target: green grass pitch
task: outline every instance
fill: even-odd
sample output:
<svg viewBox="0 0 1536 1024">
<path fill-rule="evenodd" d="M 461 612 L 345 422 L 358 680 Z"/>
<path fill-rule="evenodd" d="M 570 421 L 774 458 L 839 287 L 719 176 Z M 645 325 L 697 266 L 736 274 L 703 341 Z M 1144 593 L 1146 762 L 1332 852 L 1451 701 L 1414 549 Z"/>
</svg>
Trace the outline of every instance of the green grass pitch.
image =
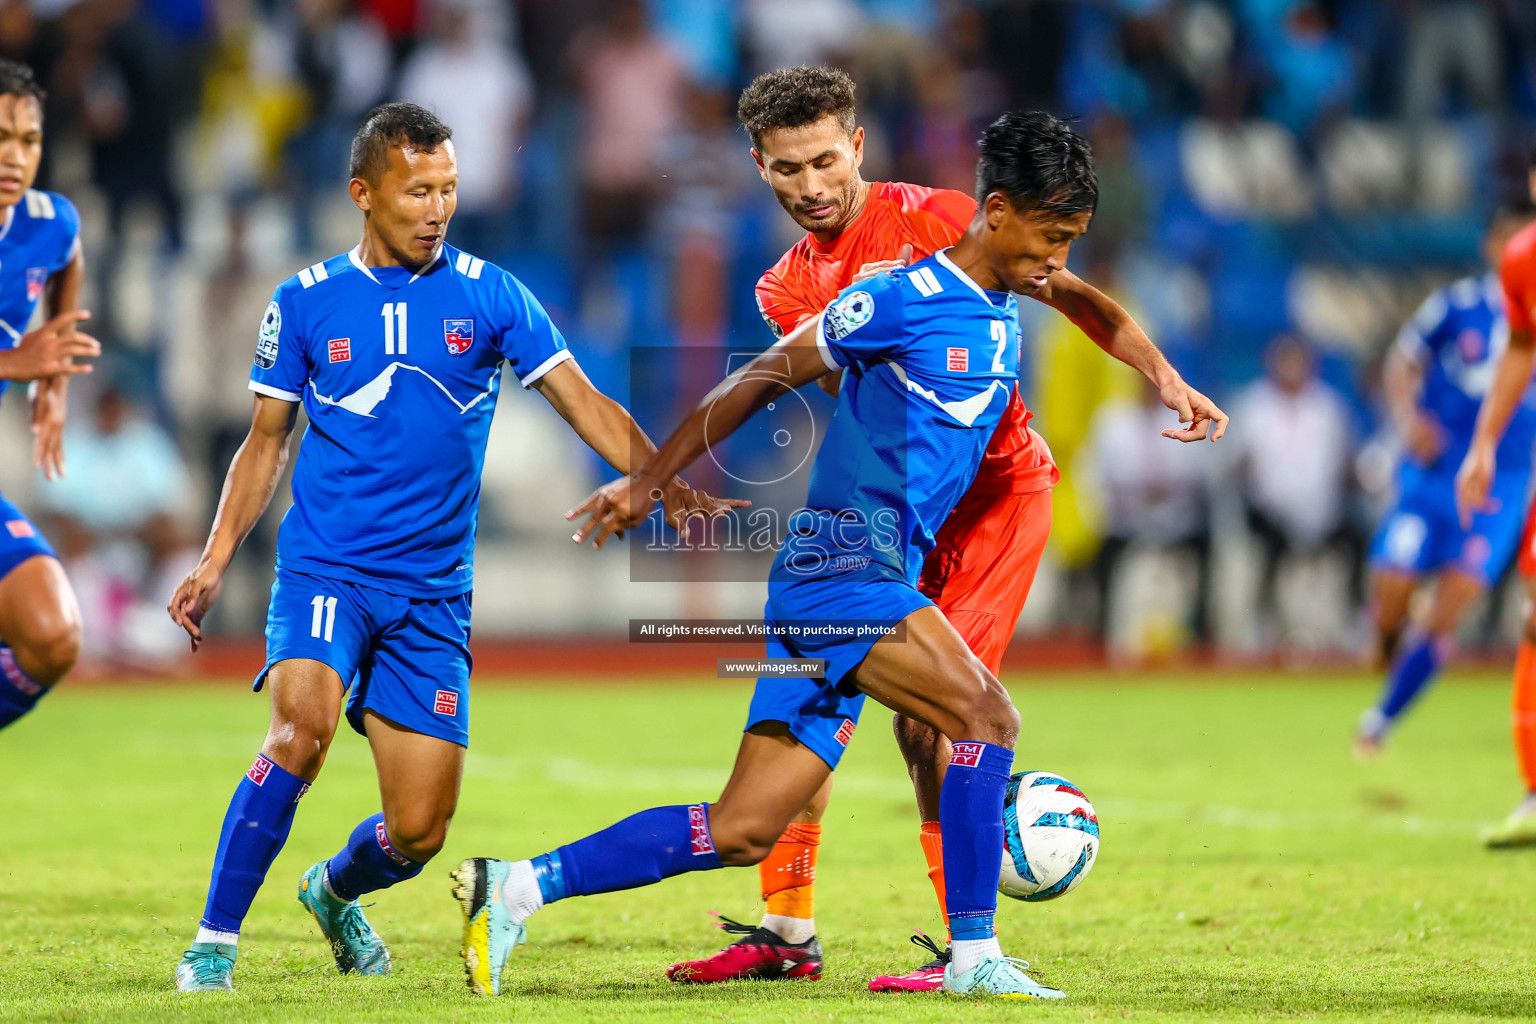
<svg viewBox="0 0 1536 1024">
<path fill-rule="evenodd" d="M 216 686 L 68 687 L 0 737 L 0 1021 L 823 1021 L 1399 1019 L 1456 1020 L 1536 1017 L 1536 853 L 1486 853 L 1475 843 L 1478 824 L 1501 817 L 1519 792 L 1507 736 L 1507 681 L 1502 674 L 1461 674 L 1433 691 L 1378 764 L 1356 765 L 1346 748 L 1352 722 L 1374 689 L 1366 676 L 1234 675 L 1204 683 L 1082 674 L 1011 679 L 1025 720 L 1017 767 L 1061 771 L 1094 798 L 1103 826 L 1103 851 L 1093 874 L 1068 898 L 1039 906 L 1003 901 L 998 924 L 1006 948 L 1071 995 L 1066 1004 L 968 1003 L 940 996 L 869 995 L 868 976 L 917 964 L 910 929 L 941 930 L 922 865 L 915 812 L 883 710 L 872 705 L 839 775 L 822 846 L 817 919 L 828 956 L 824 981 L 683 988 L 664 981 L 664 966 L 720 944 L 706 911 L 752 920 L 758 911 L 755 870 L 688 875 L 639 892 L 567 901 L 536 916 L 499 1000 L 473 1000 L 463 986 L 447 872 L 464 855 L 530 856 L 649 805 L 713 797 L 729 766 L 748 692 L 738 683 L 479 685 L 473 699 L 474 735 L 459 812 L 444 853 L 418 879 L 376 897 L 370 915 L 396 957 L 390 979 L 341 978 L 293 890 L 300 871 L 335 850 L 351 826 L 378 806 L 366 745 L 344 728 L 246 925 L 233 995 L 177 996 L 168 978 L 199 917 L 216 832 L 231 788 L 251 760 L 266 720 L 266 701 L 237 680 Z"/>
</svg>

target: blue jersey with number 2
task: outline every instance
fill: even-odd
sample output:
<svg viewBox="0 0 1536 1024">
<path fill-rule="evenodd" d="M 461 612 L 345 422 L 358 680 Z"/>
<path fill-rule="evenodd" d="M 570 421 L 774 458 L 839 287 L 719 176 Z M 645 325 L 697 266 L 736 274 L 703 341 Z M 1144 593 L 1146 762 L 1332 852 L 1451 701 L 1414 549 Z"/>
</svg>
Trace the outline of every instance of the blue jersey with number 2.
<svg viewBox="0 0 1536 1024">
<path fill-rule="evenodd" d="M 426 268 L 366 267 L 354 251 L 308 267 L 279 286 L 260 324 L 251 390 L 303 405 L 310 422 L 293 473 L 293 505 L 283 519 L 278 540 L 278 568 L 361 583 L 410 597 L 435 598 L 471 591 L 480 480 L 489 428 L 507 363 L 525 388 L 571 355 L 557 329 L 529 290 L 506 271 L 447 245 Z"/>
<path fill-rule="evenodd" d="M 834 415 L 813 467 L 806 504 L 775 566 L 775 578 L 809 577 L 860 568 L 869 563 L 894 571 L 914 586 L 937 531 L 972 482 L 1017 380 L 1019 345 L 1016 302 L 1009 293 L 985 291 L 951 261 L 946 250 L 906 268 L 849 286 L 822 314 L 818 341 L 828 367 L 846 370 Z"/>
</svg>

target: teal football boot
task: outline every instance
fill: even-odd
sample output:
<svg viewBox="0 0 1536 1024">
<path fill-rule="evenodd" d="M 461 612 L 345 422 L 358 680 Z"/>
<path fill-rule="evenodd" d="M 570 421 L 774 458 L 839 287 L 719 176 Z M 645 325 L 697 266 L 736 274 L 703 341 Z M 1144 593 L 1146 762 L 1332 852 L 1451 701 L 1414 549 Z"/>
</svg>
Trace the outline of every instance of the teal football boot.
<svg viewBox="0 0 1536 1024">
<path fill-rule="evenodd" d="M 238 948 L 234 945 L 194 942 L 184 955 L 175 972 L 176 989 L 181 992 L 233 991 L 232 976 Z"/>
<path fill-rule="evenodd" d="M 392 963 L 387 949 L 368 921 L 357 901 L 343 901 L 332 894 L 323 882 L 328 861 L 321 861 L 311 867 L 301 878 L 298 893 L 298 901 L 310 911 L 330 945 L 339 972 L 344 974 L 383 975 L 391 973 Z"/>
<path fill-rule="evenodd" d="M 1030 965 L 1025 961 L 1010 957 L 987 957 L 971 970 L 961 974 L 956 972 L 953 962 L 946 966 L 943 985 L 944 991 L 952 995 L 1031 999 L 1064 999 L 1067 995 L 1062 991 L 1041 985 L 1023 972 Z"/>
<path fill-rule="evenodd" d="M 513 949 L 526 941 L 527 930 L 524 924 L 515 920 L 502 899 L 502 884 L 506 879 L 512 862 L 486 858 L 465 859 L 451 874 L 453 895 L 459 903 L 464 919 L 461 953 L 464 963 L 468 987 L 476 996 L 500 995 L 503 969 Z"/>
</svg>

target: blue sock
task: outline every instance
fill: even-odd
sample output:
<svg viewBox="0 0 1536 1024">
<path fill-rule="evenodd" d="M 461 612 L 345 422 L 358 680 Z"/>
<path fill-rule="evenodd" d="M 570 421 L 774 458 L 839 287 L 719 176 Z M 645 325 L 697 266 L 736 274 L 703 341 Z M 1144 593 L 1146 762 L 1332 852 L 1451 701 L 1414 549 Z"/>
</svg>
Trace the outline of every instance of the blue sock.
<svg viewBox="0 0 1536 1024">
<path fill-rule="evenodd" d="M 364 820 L 355 827 L 343 849 L 331 858 L 327 867 L 327 879 L 331 892 L 341 900 L 352 901 L 364 894 L 388 887 L 414 877 L 421 872 L 425 865 L 406 858 L 395 849 L 388 838 L 382 812 Z"/>
<path fill-rule="evenodd" d="M 534 870 L 545 904 L 574 895 L 588 895 L 637 888 L 681 873 L 722 867 L 709 827 L 708 804 L 657 807 L 635 814 L 602 831 L 533 859 Z"/>
<path fill-rule="evenodd" d="M 9 645 L 0 643 L 0 728 L 7 726 L 30 711 L 49 689 L 33 679 L 20 668 Z"/>
<path fill-rule="evenodd" d="M 957 941 L 984 939 L 993 937 L 998 884 L 1004 849 L 1003 817 L 1005 793 L 1013 759 L 1013 750 L 997 745 L 977 742 L 954 742 L 952 756 L 940 793 L 940 812 L 948 919 L 952 938 Z"/>
<path fill-rule="evenodd" d="M 259 754 L 240 782 L 232 798 L 221 829 L 202 926 L 213 931 L 237 933 L 270 866 L 286 840 L 292 824 L 298 799 L 309 789 L 309 784 Z"/>
<path fill-rule="evenodd" d="M 1403 648 L 1391 666 L 1377 706 L 1385 725 L 1390 725 L 1406 711 L 1438 672 L 1444 657 L 1442 643 L 1428 634 L 1413 638 L 1413 642 Z"/>
</svg>

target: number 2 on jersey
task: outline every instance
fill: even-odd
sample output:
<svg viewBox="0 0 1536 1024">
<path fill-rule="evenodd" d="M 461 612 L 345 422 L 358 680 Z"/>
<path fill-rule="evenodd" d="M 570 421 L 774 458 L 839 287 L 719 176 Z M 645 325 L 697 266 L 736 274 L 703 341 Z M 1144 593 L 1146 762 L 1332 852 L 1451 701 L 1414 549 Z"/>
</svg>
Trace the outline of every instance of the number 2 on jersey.
<svg viewBox="0 0 1536 1024">
<path fill-rule="evenodd" d="M 316 595 L 311 602 L 313 607 L 312 628 L 311 634 L 313 638 L 323 638 L 327 643 L 332 642 L 335 622 L 335 615 L 337 600 L 335 596 Z"/>
<path fill-rule="evenodd" d="M 407 355 L 407 304 L 403 302 L 384 303 L 381 312 L 384 322 L 384 342 L 386 355 Z"/>
<path fill-rule="evenodd" d="M 1006 372 L 1003 362 L 1003 357 L 1008 339 L 1007 325 L 1001 321 L 993 320 L 991 324 L 991 337 L 997 344 L 991 369 L 995 373 L 1001 373 Z"/>
</svg>

